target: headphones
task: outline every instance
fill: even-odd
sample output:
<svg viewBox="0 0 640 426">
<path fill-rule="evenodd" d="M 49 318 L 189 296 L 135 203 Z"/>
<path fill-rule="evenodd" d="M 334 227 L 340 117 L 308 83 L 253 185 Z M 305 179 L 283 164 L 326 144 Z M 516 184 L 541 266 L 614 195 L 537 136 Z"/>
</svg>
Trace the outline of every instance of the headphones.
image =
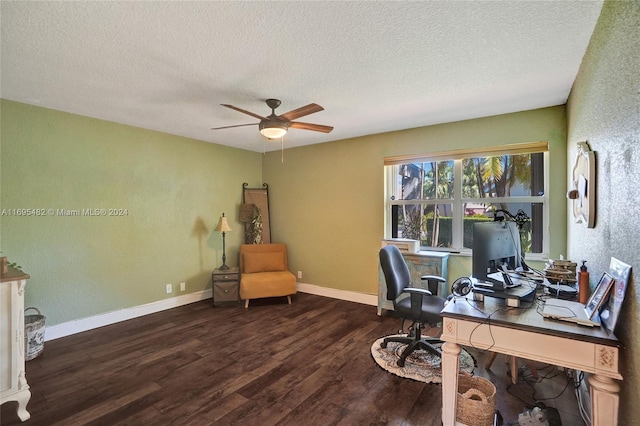
<svg viewBox="0 0 640 426">
<path fill-rule="evenodd" d="M 472 288 L 472 282 L 470 278 L 466 277 L 460 277 L 453 282 L 451 289 L 454 296 L 460 297 L 465 296 L 471 292 Z"/>
</svg>

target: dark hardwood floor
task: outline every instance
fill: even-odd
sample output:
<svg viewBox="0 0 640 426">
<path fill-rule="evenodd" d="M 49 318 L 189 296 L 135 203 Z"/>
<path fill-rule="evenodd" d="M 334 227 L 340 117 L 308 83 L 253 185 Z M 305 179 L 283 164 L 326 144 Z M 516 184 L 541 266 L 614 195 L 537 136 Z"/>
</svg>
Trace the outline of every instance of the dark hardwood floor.
<svg viewBox="0 0 640 426">
<path fill-rule="evenodd" d="M 253 301 L 250 307 L 213 307 L 208 300 L 48 342 L 41 356 L 27 363 L 27 378 L 33 395 L 27 407 L 32 417 L 25 425 L 184 425 L 232 424 L 255 425 L 441 425 L 441 386 L 396 377 L 377 366 L 370 353 L 371 344 L 379 337 L 396 333 L 400 321 L 388 314 L 377 316 L 375 307 L 306 294 L 297 294 L 289 306 L 284 298 Z M 509 386 L 505 357 L 499 356 L 490 371 L 483 369 L 486 353 L 467 348 L 479 363 L 474 373 L 493 380 L 498 389 L 498 408 L 507 423 L 515 421 L 526 405 L 543 398 L 547 406 L 559 408 L 563 425 L 581 425 L 572 384 L 558 368 L 539 365 L 541 380 L 531 380 L 525 369 L 518 385 Z M 21 424 L 15 412 L 15 402 L 3 404 L 0 411 L 2 425 Z"/>
</svg>

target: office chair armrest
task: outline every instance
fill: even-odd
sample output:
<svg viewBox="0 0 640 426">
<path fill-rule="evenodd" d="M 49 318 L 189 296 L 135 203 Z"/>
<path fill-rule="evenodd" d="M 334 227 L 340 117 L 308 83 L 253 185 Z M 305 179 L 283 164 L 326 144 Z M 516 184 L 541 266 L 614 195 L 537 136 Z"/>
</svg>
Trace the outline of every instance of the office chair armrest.
<svg viewBox="0 0 640 426">
<path fill-rule="evenodd" d="M 422 280 L 428 282 L 428 287 L 432 294 L 437 295 L 439 292 L 439 283 L 443 283 L 447 281 L 443 278 L 444 277 L 433 275 L 426 275 L 421 277 Z"/>
<path fill-rule="evenodd" d="M 421 280 L 435 281 L 440 282 L 446 282 L 446 281 L 443 277 L 439 276 L 431 275 L 426 275 L 421 277 Z"/>
<path fill-rule="evenodd" d="M 422 296 L 426 295 L 429 296 L 433 296 L 432 292 L 426 289 L 418 288 L 408 287 L 403 290 L 403 292 L 404 292 L 412 294 L 417 294 Z"/>
<path fill-rule="evenodd" d="M 415 318 L 419 317 L 422 310 L 423 302 L 424 298 L 434 296 L 429 290 L 418 288 L 414 288 L 408 287 L 403 290 L 403 293 L 408 293 L 410 296 L 411 308 L 412 316 Z"/>
</svg>

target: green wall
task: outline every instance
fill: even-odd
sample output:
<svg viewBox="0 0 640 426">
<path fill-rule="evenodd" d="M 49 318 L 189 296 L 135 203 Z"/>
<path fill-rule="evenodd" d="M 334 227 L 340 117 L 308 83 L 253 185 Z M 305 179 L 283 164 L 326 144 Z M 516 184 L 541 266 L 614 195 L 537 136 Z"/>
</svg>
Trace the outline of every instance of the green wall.
<svg viewBox="0 0 640 426">
<path fill-rule="evenodd" d="M 289 244 L 291 271 L 303 271 L 302 282 L 328 288 L 371 294 L 377 294 L 378 268 L 377 254 L 383 234 L 383 157 L 542 140 L 550 141 L 552 257 L 565 252 L 566 214 L 565 192 L 567 175 L 565 110 L 563 106 L 369 136 L 284 151 L 284 163 L 280 151 L 260 154 L 3 100 L 2 105 L 2 177 L 0 209 L 54 209 L 57 214 L 31 217 L 5 215 L 0 218 L 2 251 L 13 261 L 18 261 L 31 276 L 25 302 L 44 311 L 51 325 L 177 296 L 178 282 L 187 281 L 187 294 L 210 287 L 210 271 L 221 262 L 221 235 L 211 232 L 221 212 L 226 212 L 235 231 L 227 235 L 227 263 L 234 265 L 242 234 L 237 215 L 243 181 L 258 187 L 263 181 L 269 183 L 272 240 Z M 61 216 L 57 210 L 108 209 L 127 209 L 126 217 Z M 470 274 L 470 257 L 453 255 L 450 261 L 450 278 Z M 174 294 L 165 295 L 164 284 L 173 283 Z"/>
<path fill-rule="evenodd" d="M 621 383 L 620 425 L 639 424 L 637 404 L 640 399 L 640 290 L 637 271 L 640 266 L 640 210 L 636 207 L 640 201 L 640 190 L 637 179 L 640 174 L 640 37 L 640 3 L 636 1 L 614 1 L 606 0 L 568 101 L 568 165 L 572 167 L 576 152 L 577 142 L 587 141 L 596 156 L 596 223 L 593 229 L 569 221 L 568 230 L 569 255 L 575 259 L 586 259 L 589 265 L 591 286 L 594 287 L 603 271 L 608 270 L 611 256 L 633 265 L 632 279 L 626 293 L 616 331 L 624 349 L 621 353 L 621 371 L 624 379 Z"/>
<path fill-rule="evenodd" d="M 17 261 L 30 276 L 25 297 L 25 306 L 37 306 L 46 316 L 48 326 L 203 290 L 210 287 L 210 271 L 221 263 L 222 243 L 220 233 L 212 232 L 222 212 L 228 213 L 233 232 L 227 234 L 227 264 L 236 265 L 238 247 L 243 237 L 236 213 L 241 202 L 243 181 L 255 185 L 261 183 L 262 158 L 260 154 L 18 103 L 1 100 L 1 186 L 0 207 L 5 213 L 0 217 L 1 249 L 10 261 Z M 127 210 L 125 216 L 82 216 L 82 209 L 114 209 Z M 12 209 L 44 209 L 46 216 L 16 216 Z M 63 216 L 59 210 L 80 210 L 80 216 Z M 166 283 L 174 284 L 173 295 L 164 294 Z M 186 282 L 186 292 L 179 292 L 179 282 Z"/>
<path fill-rule="evenodd" d="M 288 244 L 290 270 L 303 272 L 303 282 L 320 286 L 369 294 L 377 294 L 378 270 L 378 252 L 383 234 L 384 193 L 383 158 L 389 156 L 425 153 L 473 147 L 491 146 L 536 141 L 549 141 L 550 151 L 551 256 L 556 257 L 565 253 L 566 219 L 566 122 L 565 107 L 559 106 L 549 108 L 375 135 L 285 150 L 283 163 L 280 151 L 267 153 L 263 165 L 264 181 L 269 184 L 273 240 Z M 470 256 L 452 256 L 450 260 L 450 279 L 470 274 Z"/>
</svg>

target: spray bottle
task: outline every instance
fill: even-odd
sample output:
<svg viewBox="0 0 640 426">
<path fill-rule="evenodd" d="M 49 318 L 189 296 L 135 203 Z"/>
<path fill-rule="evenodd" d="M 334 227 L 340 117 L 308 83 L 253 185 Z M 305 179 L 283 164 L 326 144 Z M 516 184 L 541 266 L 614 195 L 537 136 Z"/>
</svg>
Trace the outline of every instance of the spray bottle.
<svg viewBox="0 0 640 426">
<path fill-rule="evenodd" d="M 583 260 L 580 269 L 578 281 L 579 282 L 578 295 L 580 303 L 586 304 L 589 298 L 589 274 L 587 270 L 586 264 L 586 260 Z"/>
</svg>

